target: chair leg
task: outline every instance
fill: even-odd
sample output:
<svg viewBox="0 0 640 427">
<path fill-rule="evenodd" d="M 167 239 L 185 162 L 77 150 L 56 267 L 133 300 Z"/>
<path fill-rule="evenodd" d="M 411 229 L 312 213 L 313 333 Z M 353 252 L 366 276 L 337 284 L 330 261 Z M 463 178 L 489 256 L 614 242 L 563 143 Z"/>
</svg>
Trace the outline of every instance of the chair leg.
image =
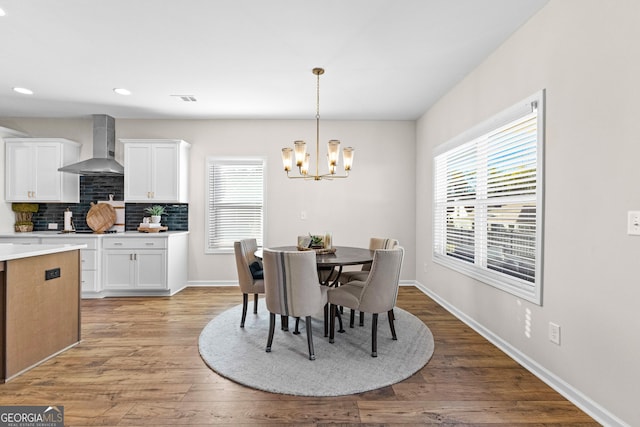
<svg viewBox="0 0 640 427">
<path fill-rule="evenodd" d="M 328 336 L 328 332 L 329 324 L 328 325 L 329 319 L 329 305 L 327 302 L 324 307 L 324 336 L 326 337 Z"/>
<path fill-rule="evenodd" d="M 377 357 L 377 330 L 378 314 L 373 312 L 372 317 L 372 351 L 371 356 L 373 357 Z"/>
<path fill-rule="evenodd" d="M 267 340 L 266 352 L 271 352 L 271 348 L 274 334 L 275 324 L 275 314 L 271 313 L 270 314 L 269 327 L 268 342 Z"/>
<path fill-rule="evenodd" d="M 344 333 L 345 331 L 343 327 L 342 316 L 341 318 L 341 313 L 340 309 L 337 309 L 336 311 L 336 315 L 338 319 L 339 325 L 338 333 Z"/>
<path fill-rule="evenodd" d="M 354 309 L 350 309 L 350 328 L 352 328 L 354 327 L 355 317 L 355 311 Z"/>
<path fill-rule="evenodd" d="M 295 328 L 293 334 L 297 335 L 300 334 L 299 329 L 299 327 L 300 317 L 296 317 Z"/>
<path fill-rule="evenodd" d="M 329 319 L 330 317 L 329 338 L 329 342 L 334 344 L 335 327 L 336 307 L 333 303 L 330 306 L 330 314 Z"/>
<path fill-rule="evenodd" d="M 389 310 L 387 314 L 388 314 L 388 318 L 393 340 L 397 340 L 397 337 L 395 329 L 394 322 L 395 317 L 393 311 L 394 310 Z"/>
<path fill-rule="evenodd" d="M 248 300 L 248 294 L 244 293 L 243 294 L 243 307 L 241 321 L 241 328 L 244 328 L 245 321 L 247 312 Z"/>
<path fill-rule="evenodd" d="M 258 294 L 254 294 L 254 308 L 253 313 L 256 314 L 257 314 L 258 298 Z"/>
<path fill-rule="evenodd" d="M 289 330 L 288 327 L 288 316 L 282 315 L 281 316 L 281 330 L 285 331 L 285 332 Z"/>
<path fill-rule="evenodd" d="M 309 352 L 309 359 L 311 360 L 315 360 L 315 355 L 313 343 L 312 331 L 311 316 L 306 316 L 305 320 L 307 336 Z"/>
<path fill-rule="evenodd" d="M 359 314 L 359 326 L 364 326 L 364 312 L 361 311 Z"/>
</svg>

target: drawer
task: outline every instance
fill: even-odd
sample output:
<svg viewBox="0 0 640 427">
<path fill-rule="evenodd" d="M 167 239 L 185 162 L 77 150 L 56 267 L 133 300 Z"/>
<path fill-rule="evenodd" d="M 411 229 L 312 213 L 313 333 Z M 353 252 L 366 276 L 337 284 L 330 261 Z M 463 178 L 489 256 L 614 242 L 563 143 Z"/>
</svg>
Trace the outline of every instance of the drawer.
<svg viewBox="0 0 640 427">
<path fill-rule="evenodd" d="M 83 270 L 81 273 L 81 291 L 92 292 L 96 291 L 97 275 L 96 271 L 90 271 Z"/>
<path fill-rule="evenodd" d="M 42 244 L 83 244 L 87 245 L 87 249 L 97 249 L 97 238 L 68 237 L 46 237 L 42 238 Z"/>
<path fill-rule="evenodd" d="M 167 238 L 105 238 L 103 241 L 103 248 L 108 249 L 165 249 L 167 246 Z"/>
<path fill-rule="evenodd" d="M 94 250 L 81 250 L 81 270 L 95 270 L 97 265 L 97 252 Z"/>
</svg>

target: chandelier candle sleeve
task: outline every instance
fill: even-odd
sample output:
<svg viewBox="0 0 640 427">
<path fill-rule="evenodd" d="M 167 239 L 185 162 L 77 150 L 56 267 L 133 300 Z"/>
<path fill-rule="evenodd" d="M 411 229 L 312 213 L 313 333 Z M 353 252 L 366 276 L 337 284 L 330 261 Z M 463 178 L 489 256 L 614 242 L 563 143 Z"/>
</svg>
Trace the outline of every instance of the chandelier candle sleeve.
<svg viewBox="0 0 640 427">
<path fill-rule="evenodd" d="M 286 147 L 282 149 L 282 158 L 284 169 L 285 171 L 289 172 L 291 169 L 292 165 L 292 161 L 293 149 L 289 148 L 290 147 Z"/>
</svg>

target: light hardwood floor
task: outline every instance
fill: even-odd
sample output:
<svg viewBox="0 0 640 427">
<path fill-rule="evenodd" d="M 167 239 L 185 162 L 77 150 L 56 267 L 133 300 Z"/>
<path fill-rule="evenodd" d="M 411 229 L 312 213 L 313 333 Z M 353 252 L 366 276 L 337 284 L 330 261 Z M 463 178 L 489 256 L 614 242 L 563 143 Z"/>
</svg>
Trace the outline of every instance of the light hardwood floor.
<svg viewBox="0 0 640 427">
<path fill-rule="evenodd" d="M 82 301 L 82 343 L 0 387 L 0 405 L 64 405 L 65 425 L 140 426 L 271 425 L 320 426 L 327 424 L 349 425 L 528 426 L 598 426 L 596 422 L 415 288 L 401 287 L 397 304 L 426 322 L 434 335 L 435 352 L 428 364 L 411 378 L 392 386 L 362 394 L 331 398 L 298 397 L 257 391 L 231 382 L 212 372 L 201 359 L 198 352 L 198 337 L 203 327 L 218 314 L 242 301 L 237 287 L 219 288 L 189 288 L 169 298 L 116 298 Z"/>
</svg>

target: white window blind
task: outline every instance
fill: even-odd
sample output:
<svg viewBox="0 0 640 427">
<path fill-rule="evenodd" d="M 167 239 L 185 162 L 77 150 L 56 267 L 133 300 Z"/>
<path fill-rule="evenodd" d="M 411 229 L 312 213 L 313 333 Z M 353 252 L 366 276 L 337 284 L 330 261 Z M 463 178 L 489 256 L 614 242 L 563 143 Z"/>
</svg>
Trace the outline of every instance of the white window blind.
<svg viewBox="0 0 640 427">
<path fill-rule="evenodd" d="M 540 92 L 478 127 L 481 131 L 473 130 L 436 150 L 434 161 L 434 233 L 433 252 L 435 261 L 541 305 L 542 171 L 543 137 L 543 92 Z"/>
<path fill-rule="evenodd" d="M 256 238 L 258 246 L 262 246 L 263 238 L 264 208 L 264 175 L 265 163 L 263 159 L 240 159 L 208 158 L 207 163 L 207 197 L 206 228 L 207 232 L 206 247 L 206 253 L 232 251 L 234 241 L 250 238 Z"/>
</svg>

